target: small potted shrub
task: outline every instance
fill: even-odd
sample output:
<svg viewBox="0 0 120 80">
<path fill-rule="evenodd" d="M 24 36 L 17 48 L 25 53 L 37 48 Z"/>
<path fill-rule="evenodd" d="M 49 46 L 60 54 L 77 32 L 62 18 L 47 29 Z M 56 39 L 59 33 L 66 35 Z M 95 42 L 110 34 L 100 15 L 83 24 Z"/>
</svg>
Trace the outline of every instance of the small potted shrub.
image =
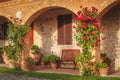
<svg viewBox="0 0 120 80">
<path fill-rule="evenodd" d="M 40 63 L 41 67 L 44 68 L 45 62 L 45 58 L 42 57 Z"/>
<path fill-rule="evenodd" d="M 34 65 L 34 61 L 32 57 L 27 57 L 26 59 L 25 57 L 26 69 L 28 70 L 32 70 L 32 66 Z"/>
<path fill-rule="evenodd" d="M 41 56 L 39 51 L 39 47 L 36 45 L 31 45 L 30 48 L 30 56 L 35 60 L 33 61 L 37 63 L 40 59 Z"/>
<path fill-rule="evenodd" d="M 108 75 L 110 64 L 111 66 L 111 59 L 109 57 L 108 58 L 106 54 L 101 54 L 100 61 L 96 63 L 96 68 L 99 70 L 100 76 L 104 76 Z"/>
<path fill-rule="evenodd" d="M 52 54 L 48 54 L 45 58 L 45 62 L 48 63 L 50 63 L 50 67 L 54 69 L 57 68 L 57 62 L 59 59 L 60 58 L 56 55 Z"/>
</svg>

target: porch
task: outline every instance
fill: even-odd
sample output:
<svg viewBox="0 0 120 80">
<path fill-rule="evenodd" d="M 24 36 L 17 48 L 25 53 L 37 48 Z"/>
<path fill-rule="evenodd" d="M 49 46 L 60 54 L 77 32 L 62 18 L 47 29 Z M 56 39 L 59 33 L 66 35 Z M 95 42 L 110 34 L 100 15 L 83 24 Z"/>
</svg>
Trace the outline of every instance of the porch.
<svg viewBox="0 0 120 80">
<path fill-rule="evenodd" d="M 50 73 L 63 74 L 75 75 L 79 75 L 79 70 L 78 69 L 72 70 L 74 69 L 58 69 L 44 68 L 40 67 L 42 66 L 38 66 L 37 66 L 35 71 L 34 69 L 35 72 L 46 73 Z M 120 71 L 113 73 L 108 75 L 107 77 L 120 77 Z M 0 64 L 0 67 L 7 67 L 7 65 L 5 64 Z"/>
</svg>

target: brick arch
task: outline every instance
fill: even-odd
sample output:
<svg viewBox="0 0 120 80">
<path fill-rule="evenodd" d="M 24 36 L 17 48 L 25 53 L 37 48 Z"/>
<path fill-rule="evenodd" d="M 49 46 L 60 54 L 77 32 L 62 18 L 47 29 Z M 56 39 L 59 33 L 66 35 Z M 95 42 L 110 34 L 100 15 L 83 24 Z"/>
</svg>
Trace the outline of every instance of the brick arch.
<svg viewBox="0 0 120 80">
<path fill-rule="evenodd" d="M 120 1 L 118 0 L 112 2 L 108 5 L 103 7 L 103 8 L 100 12 L 97 18 L 98 18 L 100 21 L 102 17 L 112 8 L 116 5 L 120 3 Z"/>
<path fill-rule="evenodd" d="M 37 9 L 35 10 L 37 11 L 33 11 L 29 13 L 26 17 L 27 18 L 24 18 L 23 22 L 25 22 L 27 24 L 31 24 L 38 16 L 46 11 L 51 9 L 62 8 L 70 11 L 74 13 L 74 14 L 76 13 L 72 11 L 72 10 L 65 7 L 54 6 L 51 6 L 42 8 L 41 7 Z"/>
<path fill-rule="evenodd" d="M 7 22 L 11 22 L 9 18 L 3 15 L 0 15 L 0 17 L 1 17 L 7 20 Z"/>
</svg>

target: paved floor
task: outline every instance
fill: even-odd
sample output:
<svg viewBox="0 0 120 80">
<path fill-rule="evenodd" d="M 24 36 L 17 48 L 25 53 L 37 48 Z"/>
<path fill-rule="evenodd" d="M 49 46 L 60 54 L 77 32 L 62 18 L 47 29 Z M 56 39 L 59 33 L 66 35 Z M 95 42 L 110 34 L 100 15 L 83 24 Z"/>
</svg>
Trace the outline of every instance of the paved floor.
<svg viewBox="0 0 120 80">
<path fill-rule="evenodd" d="M 65 74 L 78 75 L 79 75 L 79 70 L 67 69 L 40 69 L 42 70 L 38 70 L 35 72 L 48 73 L 52 73 Z"/>
</svg>

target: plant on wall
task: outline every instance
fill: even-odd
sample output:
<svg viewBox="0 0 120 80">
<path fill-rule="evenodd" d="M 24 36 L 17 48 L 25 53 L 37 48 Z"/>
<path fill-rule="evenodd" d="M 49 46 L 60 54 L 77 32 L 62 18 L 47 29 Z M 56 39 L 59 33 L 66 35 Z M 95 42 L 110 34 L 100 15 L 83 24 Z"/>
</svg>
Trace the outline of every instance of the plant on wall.
<svg viewBox="0 0 120 80">
<path fill-rule="evenodd" d="M 7 39 L 7 43 L 9 44 L 3 47 L 3 51 L 4 51 L 9 61 L 10 59 L 12 64 L 13 63 L 15 66 L 16 68 L 16 63 L 18 66 L 20 58 L 20 57 L 23 50 L 23 46 L 25 42 L 24 36 L 29 32 L 30 28 L 30 26 L 26 25 L 22 25 L 20 20 L 16 18 L 10 18 L 14 21 L 13 22 L 8 24 Z"/>
<path fill-rule="evenodd" d="M 100 33 L 104 31 L 102 30 L 105 30 L 105 27 L 100 27 L 99 22 L 100 21 L 96 19 L 96 18 L 98 14 L 98 10 L 94 7 L 93 7 L 90 9 L 87 8 L 89 7 L 84 7 L 86 8 L 82 8 L 79 12 L 78 10 L 78 14 L 76 18 L 76 22 L 75 26 L 72 27 L 76 30 L 75 36 L 76 42 L 77 40 L 77 45 L 81 47 L 82 49 L 82 53 L 81 53 L 76 57 L 76 61 L 78 65 L 79 69 L 81 69 L 82 72 L 80 73 L 83 75 L 94 75 L 95 69 L 95 68 L 92 64 L 92 60 L 94 57 L 93 55 L 92 57 L 91 49 L 96 47 L 96 45 L 100 43 L 101 40 L 105 40 L 105 38 L 104 37 L 100 37 Z"/>
</svg>

